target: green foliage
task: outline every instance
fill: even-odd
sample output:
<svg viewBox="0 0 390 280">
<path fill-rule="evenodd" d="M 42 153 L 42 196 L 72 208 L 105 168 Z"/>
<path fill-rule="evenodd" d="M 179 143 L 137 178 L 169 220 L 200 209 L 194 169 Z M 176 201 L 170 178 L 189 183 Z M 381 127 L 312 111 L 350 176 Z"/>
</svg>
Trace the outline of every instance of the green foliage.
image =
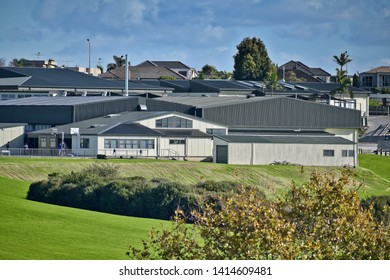
<svg viewBox="0 0 390 280">
<path fill-rule="evenodd" d="M 309 182 L 299 187 L 294 184 L 285 199 L 270 201 L 257 193 L 254 188 L 242 187 L 237 192 L 220 196 L 218 205 L 206 202 L 201 212 L 196 210 L 191 213 L 194 224 L 190 226 L 185 223 L 185 212 L 177 210 L 172 229 L 164 229 L 160 231 L 152 230 L 148 240 L 143 242 L 143 249 L 137 249 L 131 246 L 127 254 L 137 259 L 258 259 L 390 259 L 390 229 L 374 220 L 371 209 L 363 209 L 356 191 L 356 187 L 350 179 L 351 173 L 344 173 L 338 178 L 332 175 L 313 172 Z"/>
<path fill-rule="evenodd" d="M 266 80 L 271 66 L 271 61 L 268 55 L 267 49 L 264 44 L 260 39 L 256 38 L 247 38 L 249 37 L 243 39 L 239 45 L 237 45 L 237 52 L 234 56 L 234 66 L 233 77 L 237 80 Z"/>
<path fill-rule="evenodd" d="M 389 226 L 390 224 L 390 196 L 374 196 L 369 198 L 362 201 L 362 206 L 366 209 L 371 209 L 372 211 L 373 216 L 377 221 L 382 223 L 387 226 Z"/>
<path fill-rule="evenodd" d="M 334 55 L 333 57 L 333 61 L 335 61 L 340 67 L 340 71 L 343 71 L 343 66 L 352 61 L 352 59 L 350 59 L 348 53 L 347 55 L 347 51 L 344 51 L 346 52 L 342 52 L 339 56 Z"/>
</svg>

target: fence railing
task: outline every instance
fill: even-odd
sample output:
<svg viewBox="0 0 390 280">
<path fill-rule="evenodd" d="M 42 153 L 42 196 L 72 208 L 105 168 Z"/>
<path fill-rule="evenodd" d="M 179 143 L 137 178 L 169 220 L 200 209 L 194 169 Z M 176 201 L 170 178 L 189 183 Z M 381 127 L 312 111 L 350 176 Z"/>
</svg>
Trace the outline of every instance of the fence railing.
<svg viewBox="0 0 390 280">
<path fill-rule="evenodd" d="M 116 158 L 144 158 L 153 157 L 149 150 L 136 149 L 115 149 L 115 151 L 112 149 L 81 149 L 77 150 L 71 149 L 53 149 L 17 148 L 0 148 L 0 156 L 13 156 L 36 157 L 91 157 L 95 158 L 98 155 L 104 155 L 105 157 Z"/>
</svg>

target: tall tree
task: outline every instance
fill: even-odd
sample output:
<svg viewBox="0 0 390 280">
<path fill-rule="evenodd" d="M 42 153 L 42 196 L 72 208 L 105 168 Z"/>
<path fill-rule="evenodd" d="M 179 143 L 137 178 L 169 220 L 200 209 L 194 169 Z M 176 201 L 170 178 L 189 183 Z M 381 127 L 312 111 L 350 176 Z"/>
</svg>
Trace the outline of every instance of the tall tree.
<svg viewBox="0 0 390 280">
<path fill-rule="evenodd" d="M 352 61 L 352 59 L 350 59 L 348 53 L 347 55 L 347 51 L 340 53 L 340 56 L 333 55 L 333 61 L 334 61 L 340 66 L 340 70 L 343 71 L 343 66 Z"/>
<path fill-rule="evenodd" d="M 107 64 L 107 71 L 112 70 L 118 67 L 122 67 L 125 66 L 125 59 L 123 55 L 119 56 L 114 55 L 113 57 L 114 63 L 111 63 Z M 130 61 L 129 64 L 130 66 Z"/>
<path fill-rule="evenodd" d="M 271 94 L 272 96 L 275 89 L 276 89 L 278 85 L 278 81 L 277 66 L 276 64 L 271 64 L 270 71 L 268 72 L 267 81 L 267 86 L 270 91 L 271 89 Z"/>
<path fill-rule="evenodd" d="M 333 55 L 333 61 L 334 61 L 340 66 L 340 70 L 336 68 L 336 82 L 339 83 L 339 87 L 332 92 L 333 95 L 336 92 L 340 93 L 340 98 L 343 93 L 348 94 L 350 98 L 353 98 L 353 92 L 348 88 L 351 84 L 351 82 L 347 75 L 347 71 L 343 71 L 343 66 L 352 61 L 347 53 L 347 51 L 340 53 L 340 56 Z"/>
<path fill-rule="evenodd" d="M 258 38 L 250 38 L 246 37 L 237 47 L 237 52 L 234 56 L 234 66 L 233 77 L 238 80 L 266 80 L 269 71 L 271 67 L 271 61 L 268 55 L 267 50 L 263 42 Z"/>
</svg>

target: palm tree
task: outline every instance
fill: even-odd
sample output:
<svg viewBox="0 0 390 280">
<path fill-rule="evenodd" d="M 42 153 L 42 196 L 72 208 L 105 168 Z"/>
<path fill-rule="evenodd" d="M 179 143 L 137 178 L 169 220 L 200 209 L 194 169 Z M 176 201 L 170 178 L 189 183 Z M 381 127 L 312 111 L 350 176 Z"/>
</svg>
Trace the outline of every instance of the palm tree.
<svg viewBox="0 0 390 280">
<path fill-rule="evenodd" d="M 350 98 L 353 98 L 353 93 L 349 88 L 350 84 L 351 86 L 351 82 L 350 80 L 347 76 L 346 71 L 340 70 L 336 68 L 336 80 L 339 84 L 339 87 L 333 90 L 331 94 L 339 93 L 341 98 L 341 95 L 344 93 L 348 95 L 349 95 Z"/>
<path fill-rule="evenodd" d="M 113 58 L 115 62 L 116 63 L 109 63 L 107 66 L 107 71 L 112 70 L 118 67 L 122 67 L 125 66 L 126 61 L 123 55 L 122 54 L 119 58 L 119 56 L 114 55 Z M 130 66 L 130 61 L 129 64 Z"/>
<path fill-rule="evenodd" d="M 340 56 L 333 55 L 333 61 L 335 61 L 340 67 L 340 71 L 343 71 L 343 66 L 352 61 L 352 59 L 350 59 L 348 53 L 347 55 L 347 51 L 340 53 Z"/>
</svg>

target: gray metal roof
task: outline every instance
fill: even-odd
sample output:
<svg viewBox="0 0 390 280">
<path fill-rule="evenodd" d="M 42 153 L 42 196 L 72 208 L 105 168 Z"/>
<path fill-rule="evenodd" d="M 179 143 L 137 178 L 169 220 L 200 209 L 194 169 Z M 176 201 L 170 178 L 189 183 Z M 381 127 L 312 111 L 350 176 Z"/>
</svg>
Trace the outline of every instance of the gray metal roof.
<svg viewBox="0 0 390 280">
<path fill-rule="evenodd" d="M 262 143 L 266 144 L 266 143 L 289 144 L 329 144 L 333 145 L 350 144 L 356 144 L 351 141 L 344 138 L 339 137 L 325 136 L 318 137 L 304 136 L 286 135 L 282 136 L 245 136 L 228 135 L 224 136 L 214 136 L 230 143 Z"/>
<path fill-rule="evenodd" d="M 169 137 L 190 137 L 195 138 L 193 137 L 206 138 L 212 138 L 212 136 L 210 135 L 195 129 L 157 129 L 155 130 L 163 134 L 164 136 Z"/>
<path fill-rule="evenodd" d="M 70 106 L 95 103 L 112 101 L 113 100 L 118 100 L 132 98 L 138 98 L 136 97 L 123 97 L 91 96 L 79 97 L 67 96 L 65 97 L 30 97 L 14 99 L 0 101 L 0 106 L 35 106 Z"/>
<path fill-rule="evenodd" d="M 99 78 L 67 68 L 52 68 L 6 67 L 2 67 L 0 70 L 0 86 L 5 86 L 17 88 L 41 88 L 79 90 L 87 89 L 123 91 L 125 87 L 125 83 L 124 80 L 116 81 Z M 136 82 L 129 81 L 128 86 L 128 90 L 155 90 L 164 91 L 169 89 L 156 86 L 148 85 Z"/>
<path fill-rule="evenodd" d="M 215 97 L 211 96 L 197 97 L 187 97 L 189 96 L 175 97 L 168 96 L 166 97 L 157 98 L 157 100 L 165 101 L 167 102 L 193 106 L 197 108 L 209 108 L 229 105 L 260 101 L 271 99 L 280 98 L 278 97 L 256 97 L 248 98 L 244 96 L 233 96 Z"/>
<path fill-rule="evenodd" d="M 137 123 L 122 123 L 115 126 L 114 127 L 104 131 L 102 134 L 107 135 L 117 135 L 136 136 L 162 136 L 162 134 L 158 132 L 157 131 L 144 126 Z"/>
</svg>

